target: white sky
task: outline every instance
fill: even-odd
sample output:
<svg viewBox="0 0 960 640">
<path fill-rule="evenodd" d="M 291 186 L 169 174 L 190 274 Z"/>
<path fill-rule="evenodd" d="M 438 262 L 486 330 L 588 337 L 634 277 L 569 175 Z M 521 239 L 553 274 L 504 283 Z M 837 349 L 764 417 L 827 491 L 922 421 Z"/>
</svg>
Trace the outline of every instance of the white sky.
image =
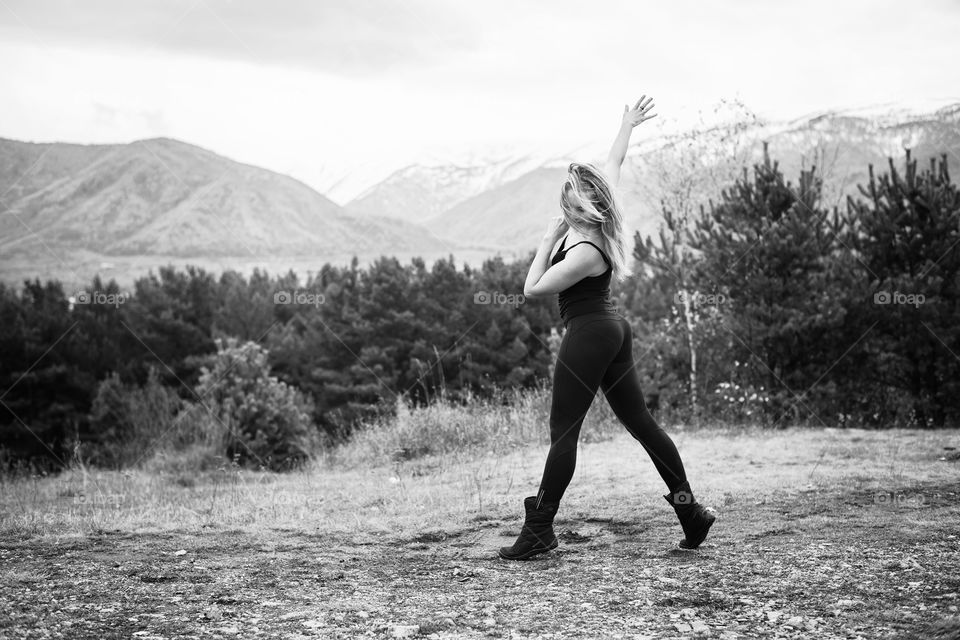
<svg viewBox="0 0 960 640">
<path fill-rule="evenodd" d="M 174 137 L 240 160 L 290 174 L 324 191 L 332 179 L 348 171 L 383 171 L 426 156 L 472 154 L 495 148 L 560 150 L 583 142 L 613 139 L 624 103 L 647 93 L 655 97 L 660 115 L 634 137 L 690 124 L 722 98 L 739 98 L 763 118 L 778 120 L 829 109 L 883 105 L 912 106 L 960 100 L 960 2 L 935 0 L 889 2 L 884 0 L 669 2 L 546 1 L 362 0 L 0 0 L 0 137 L 34 141 L 123 142 L 157 136 Z"/>
</svg>

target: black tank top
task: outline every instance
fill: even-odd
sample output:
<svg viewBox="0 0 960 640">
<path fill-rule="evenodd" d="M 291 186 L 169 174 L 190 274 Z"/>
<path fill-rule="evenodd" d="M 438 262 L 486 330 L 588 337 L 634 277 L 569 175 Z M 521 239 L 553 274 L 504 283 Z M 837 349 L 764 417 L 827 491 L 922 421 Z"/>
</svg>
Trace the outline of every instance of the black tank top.
<svg viewBox="0 0 960 640">
<path fill-rule="evenodd" d="M 575 246 L 585 243 L 595 247 L 609 267 L 603 274 L 584 278 L 559 293 L 558 300 L 561 317 L 565 323 L 573 317 L 589 313 L 603 312 L 607 311 L 614 312 L 616 308 L 610 298 L 610 284 L 612 272 L 612 264 L 600 247 L 589 241 L 580 241 L 564 249 L 566 238 L 565 236 L 551 262 L 552 266 L 563 260 L 567 252 Z"/>
</svg>

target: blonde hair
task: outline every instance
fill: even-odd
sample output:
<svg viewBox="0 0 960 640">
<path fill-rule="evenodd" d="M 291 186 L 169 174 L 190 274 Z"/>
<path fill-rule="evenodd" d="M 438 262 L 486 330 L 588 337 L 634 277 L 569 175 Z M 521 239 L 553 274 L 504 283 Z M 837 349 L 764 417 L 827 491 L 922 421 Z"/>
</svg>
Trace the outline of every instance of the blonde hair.
<svg viewBox="0 0 960 640">
<path fill-rule="evenodd" d="M 616 190 L 603 173 L 593 164 L 570 163 L 567 179 L 562 187 L 560 201 L 564 219 L 570 228 L 586 236 L 593 230 L 600 230 L 603 248 L 611 263 L 614 277 L 621 281 L 631 274 L 627 261 L 624 233 L 622 208 Z"/>
</svg>

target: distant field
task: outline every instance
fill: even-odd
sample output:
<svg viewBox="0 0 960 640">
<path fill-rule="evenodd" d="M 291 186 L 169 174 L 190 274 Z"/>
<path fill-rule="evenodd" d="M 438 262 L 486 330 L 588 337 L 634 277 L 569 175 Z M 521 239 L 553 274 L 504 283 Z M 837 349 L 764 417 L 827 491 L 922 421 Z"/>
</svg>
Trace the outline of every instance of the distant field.
<svg viewBox="0 0 960 640">
<path fill-rule="evenodd" d="M 68 288 L 87 286 L 97 273 L 105 282 L 114 279 L 123 287 L 131 286 L 135 280 L 148 274 L 151 269 L 156 273 L 159 266 L 171 264 L 182 270 L 188 265 L 194 265 L 218 274 L 230 268 L 249 275 L 255 266 L 272 274 L 285 273 L 291 269 L 304 281 L 310 272 L 315 273 L 326 263 L 341 266 L 350 264 L 354 254 L 295 257 L 282 256 L 275 258 L 225 257 L 221 258 L 165 256 L 105 256 L 84 251 L 78 251 L 62 255 L 58 252 L 42 255 L 0 258 L 0 281 L 17 287 L 25 280 L 39 280 L 58 279 Z M 453 252 L 459 268 L 465 263 L 477 268 L 487 259 L 497 255 L 497 250 L 462 250 L 435 253 L 407 252 L 401 248 L 389 254 L 408 264 L 413 257 L 421 257 L 429 264 L 441 258 L 446 259 Z M 379 254 L 357 255 L 360 264 L 364 266 L 379 258 Z M 506 262 L 516 259 L 516 255 L 500 252 Z"/>
<path fill-rule="evenodd" d="M 73 470 L 57 477 L 4 481 L 0 495 L 0 638 L 325 637 L 539 638 L 594 637 L 957 638 L 960 597 L 960 431 L 673 430 L 697 496 L 721 514 L 710 538 L 698 552 L 673 549 L 681 532 L 653 469 L 639 445 L 624 434 L 582 445 L 577 474 L 558 515 L 559 549 L 528 563 L 498 560 L 494 551 L 518 533 L 522 498 L 534 492 L 546 451 L 541 444 L 505 452 L 467 453 L 363 467 L 332 456 L 308 471 L 285 475 L 229 469 L 203 474 L 120 473 Z"/>
</svg>

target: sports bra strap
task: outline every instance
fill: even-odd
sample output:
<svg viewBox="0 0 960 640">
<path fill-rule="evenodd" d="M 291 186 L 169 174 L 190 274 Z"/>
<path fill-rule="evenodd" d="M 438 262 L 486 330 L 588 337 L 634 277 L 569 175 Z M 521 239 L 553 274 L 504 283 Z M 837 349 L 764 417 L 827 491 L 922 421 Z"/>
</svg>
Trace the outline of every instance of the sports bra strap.
<svg viewBox="0 0 960 640">
<path fill-rule="evenodd" d="M 597 249 L 608 266 L 612 266 L 611 262 L 607 257 L 603 250 L 591 241 L 581 241 L 572 245 L 565 250 L 567 251 L 580 244 L 589 244 Z"/>
</svg>

